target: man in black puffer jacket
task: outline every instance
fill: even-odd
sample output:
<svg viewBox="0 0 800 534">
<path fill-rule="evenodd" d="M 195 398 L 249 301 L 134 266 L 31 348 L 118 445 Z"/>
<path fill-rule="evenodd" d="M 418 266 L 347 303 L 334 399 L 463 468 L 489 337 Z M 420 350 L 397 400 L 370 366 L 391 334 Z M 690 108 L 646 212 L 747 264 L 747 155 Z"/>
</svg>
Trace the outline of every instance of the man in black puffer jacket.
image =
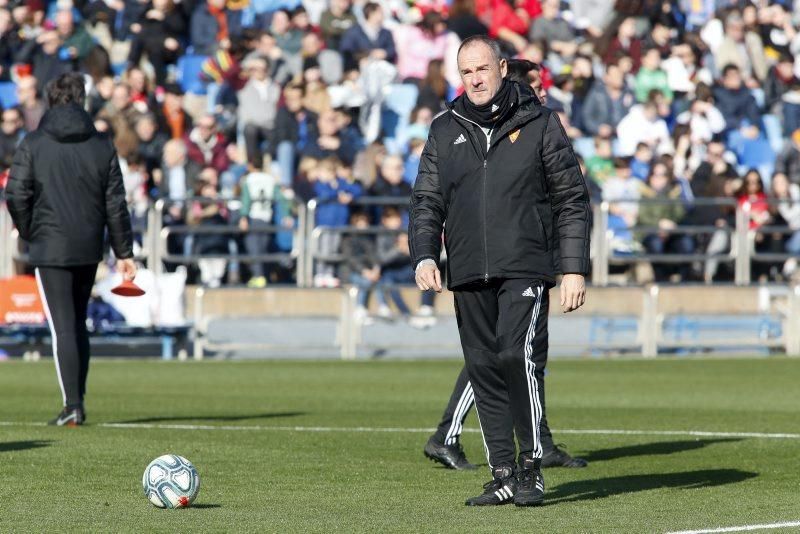
<svg viewBox="0 0 800 534">
<path fill-rule="evenodd" d="M 426 457 L 451 469 L 462 470 L 475 468 L 467 459 L 460 442 L 464 422 L 474 404 L 474 392 L 466 368 L 462 367 L 447 406 L 434 434 L 430 436 L 423 450 Z M 589 464 L 585 459 L 572 456 L 558 445 L 556 445 L 547 421 L 545 395 L 545 370 L 547 362 L 547 347 L 540 343 L 536 347 L 542 350 L 533 350 L 536 377 L 539 398 L 542 409 L 539 434 L 543 451 L 542 468 L 553 467 L 583 468 Z M 507 80 L 519 82 L 521 91 L 533 90 L 532 100 L 539 105 L 547 105 L 547 94 L 543 89 L 539 65 L 528 60 L 512 59 L 508 61 Z"/>
<path fill-rule="evenodd" d="M 86 327 L 86 313 L 98 263 L 102 260 L 105 228 L 117 259 L 117 267 L 126 280 L 133 280 L 137 271 L 133 260 L 131 226 L 117 154 L 109 137 L 96 131 L 91 118 L 83 109 L 86 95 L 82 75 L 71 73 L 60 76 L 49 85 L 47 93 L 50 108 L 44 116 L 38 129 L 25 137 L 16 152 L 6 192 L 8 207 L 21 238 L 28 242 L 30 263 L 34 266 L 40 293 L 51 330 L 54 357 L 65 408 L 50 424 L 75 426 L 83 423 L 85 416 L 83 405 L 89 365 L 89 339 Z"/>
<path fill-rule="evenodd" d="M 466 91 L 431 126 L 412 197 L 409 237 L 418 288 L 441 291 L 441 276 L 437 266 L 443 229 L 448 256 L 448 285 L 454 292 L 457 317 L 467 371 L 473 390 L 493 478 L 482 495 L 468 499 L 466 505 L 496 505 L 511 502 L 523 507 L 543 503 L 544 483 L 541 473 L 542 449 L 539 432 L 542 409 L 539 397 L 535 363 L 547 349 L 548 289 L 554 285 L 557 267 L 564 275 L 561 285 L 561 303 L 564 313 L 581 307 L 585 297 L 584 277 L 589 270 L 589 193 L 568 139 L 555 113 L 534 103 L 532 94 L 504 78 L 508 70 L 495 42 L 481 35 L 463 41 L 458 53 L 458 66 Z M 516 454 L 515 433 L 519 447 L 519 458 Z"/>
</svg>

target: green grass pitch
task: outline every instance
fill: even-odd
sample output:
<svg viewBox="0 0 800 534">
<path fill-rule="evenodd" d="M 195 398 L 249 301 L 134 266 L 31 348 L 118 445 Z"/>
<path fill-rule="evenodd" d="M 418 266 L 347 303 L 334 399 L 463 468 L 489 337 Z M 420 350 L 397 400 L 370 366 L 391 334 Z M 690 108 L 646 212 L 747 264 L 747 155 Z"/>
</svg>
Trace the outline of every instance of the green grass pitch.
<svg viewBox="0 0 800 534">
<path fill-rule="evenodd" d="M 685 359 L 653 360 L 558 360 L 550 363 L 548 379 L 548 412 L 557 442 L 592 461 L 586 470 L 546 469 L 547 502 L 543 508 L 466 508 L 462 502 L 488 480 L 488 471 L 455 472 L 439 468 L 425 459 L 420 451 L 444 406 L 460 366 L 459 362 L 225 362 L 95 361 L 89 378 L 88 426 L 76 429 L 35 426 L 55 415 L 60 399 L 52 361 L 0 363 L 0 532 L 657 532 L 800 521 L 800 385 L 800 359 Z M 202 487 L 193 509 L 157 510 L 142 494 L 141 474 L 150 460 L 167 452 L 183 455 L 197 465 Z M 470 460 L 486 464 L 474 413 L 470 415 L 463 443 Z M 783 437 L 740 436 L 736 433 L 796 434 Z M 706 431 L 714 434 L 699 437 L 684 431 Z M 611 433 L 606 430 L 631 430 L 635 433 Z"/>
</svg>

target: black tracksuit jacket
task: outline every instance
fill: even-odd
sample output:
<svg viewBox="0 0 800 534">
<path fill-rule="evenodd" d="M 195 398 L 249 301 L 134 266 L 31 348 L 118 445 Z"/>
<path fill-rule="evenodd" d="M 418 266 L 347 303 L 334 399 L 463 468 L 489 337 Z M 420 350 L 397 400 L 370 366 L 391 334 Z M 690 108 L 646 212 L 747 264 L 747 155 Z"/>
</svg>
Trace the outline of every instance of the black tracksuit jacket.
<svg viewBox="0 0 800 534">
<path fill-rule="evenodd" d="M 521 278 L 540 279 L 551 285 L 557 273 L 587 274 L 589 269 L 589 243 L 590 213 L 588 192 L 570 142 L 556 114 L 534 102 L 533 95 L 517 86 L 517 105 L 514 114 L 493 130 L 488 151 L 486 137 L 478 125 L 458 115 L 451 104 L 448 110 L 434 120 L 422 156 L 412 197 L 409 233 L 413 266 L 428 258 L 439 261 L 442 229 L 448 257 L 448 287 L 452 288 L 478 280 Z"/>
<path fill-rule="evenodd" d="M 132 258 L 132 231 L 123 182 L 116 152 L 110 137 L 95 130 L 91 117 L 78 105 L 70 104 L 51 108 L 44 116 L 38 129 L 25 137 L 16 152 L 6 192 L 8 207 L 21 238 L 28 242 L 30 263 L 36 266 L 60 267 L 95 264 L 102 260 L 105 227 L 117 259 Z"/>
</svg>

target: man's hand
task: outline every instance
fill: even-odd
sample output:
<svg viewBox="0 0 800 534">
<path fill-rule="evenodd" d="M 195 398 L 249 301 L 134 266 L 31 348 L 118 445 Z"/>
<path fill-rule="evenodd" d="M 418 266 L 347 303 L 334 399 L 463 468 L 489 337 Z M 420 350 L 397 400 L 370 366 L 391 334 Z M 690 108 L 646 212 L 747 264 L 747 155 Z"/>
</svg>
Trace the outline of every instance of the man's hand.
<svg viewBox="0 0 800 534">
<path fill-rule="evenodd" d="M 576 310 L 585 303 L 585 283 L 584 276 L 579 274 L 565 274 L 562 279 L 560 289 L 560 301 L 562 308 L 564 314 Z"/>
<path fill-rule="evenodd" d="M 137 273 L 137 267 L 132 257 L 131 258 L 118 260 L 117 259 L 116 266 L 117 271 L 121 273 L 125 281 L 133 281 Z"/>
<path fill-rule="evenodd" d="M 432 289 L 438 293 L 442 293 L 441 276 L 440 272 L 437 266 L 430 264 L 432 265 L 424 265 L 416 270 L 415 279 L 417 285 L 420 290 L 425 291 Z"/>
</svg>

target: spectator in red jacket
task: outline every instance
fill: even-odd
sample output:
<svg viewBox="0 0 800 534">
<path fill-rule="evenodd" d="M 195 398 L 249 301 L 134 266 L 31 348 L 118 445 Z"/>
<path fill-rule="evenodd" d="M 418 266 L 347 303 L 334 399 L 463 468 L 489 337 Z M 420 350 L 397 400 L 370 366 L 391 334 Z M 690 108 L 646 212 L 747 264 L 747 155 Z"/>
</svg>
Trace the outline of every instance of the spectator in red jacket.
<svg viewBox="0 0 800 534">
<path fill-rule="evenodd" d="M 642 56 L 642 40 L 637 37 L 636 32 L 636 22 L 634 17 L 627 17 L 621 22 L 617 31 L 610 34 L 617 34 L 611 41 L 603 57 L 605 64 L 608 65 L 616 62 L 622 57 L 629 57 L 632 63 L 632 73 L 636 73 L 640 67 Z"/>
<path fill-rule="evenodd" d="M 219 173 L 226 171 L 230 164 L 226 149 L 228 144 L 221 133 L 219 133 L 217 123 L 213 115 L 204 115 L 198 121 L 196 125 L 185 138 L 189 159 L 202 165 L 212 167 Z"/>
</svg>

